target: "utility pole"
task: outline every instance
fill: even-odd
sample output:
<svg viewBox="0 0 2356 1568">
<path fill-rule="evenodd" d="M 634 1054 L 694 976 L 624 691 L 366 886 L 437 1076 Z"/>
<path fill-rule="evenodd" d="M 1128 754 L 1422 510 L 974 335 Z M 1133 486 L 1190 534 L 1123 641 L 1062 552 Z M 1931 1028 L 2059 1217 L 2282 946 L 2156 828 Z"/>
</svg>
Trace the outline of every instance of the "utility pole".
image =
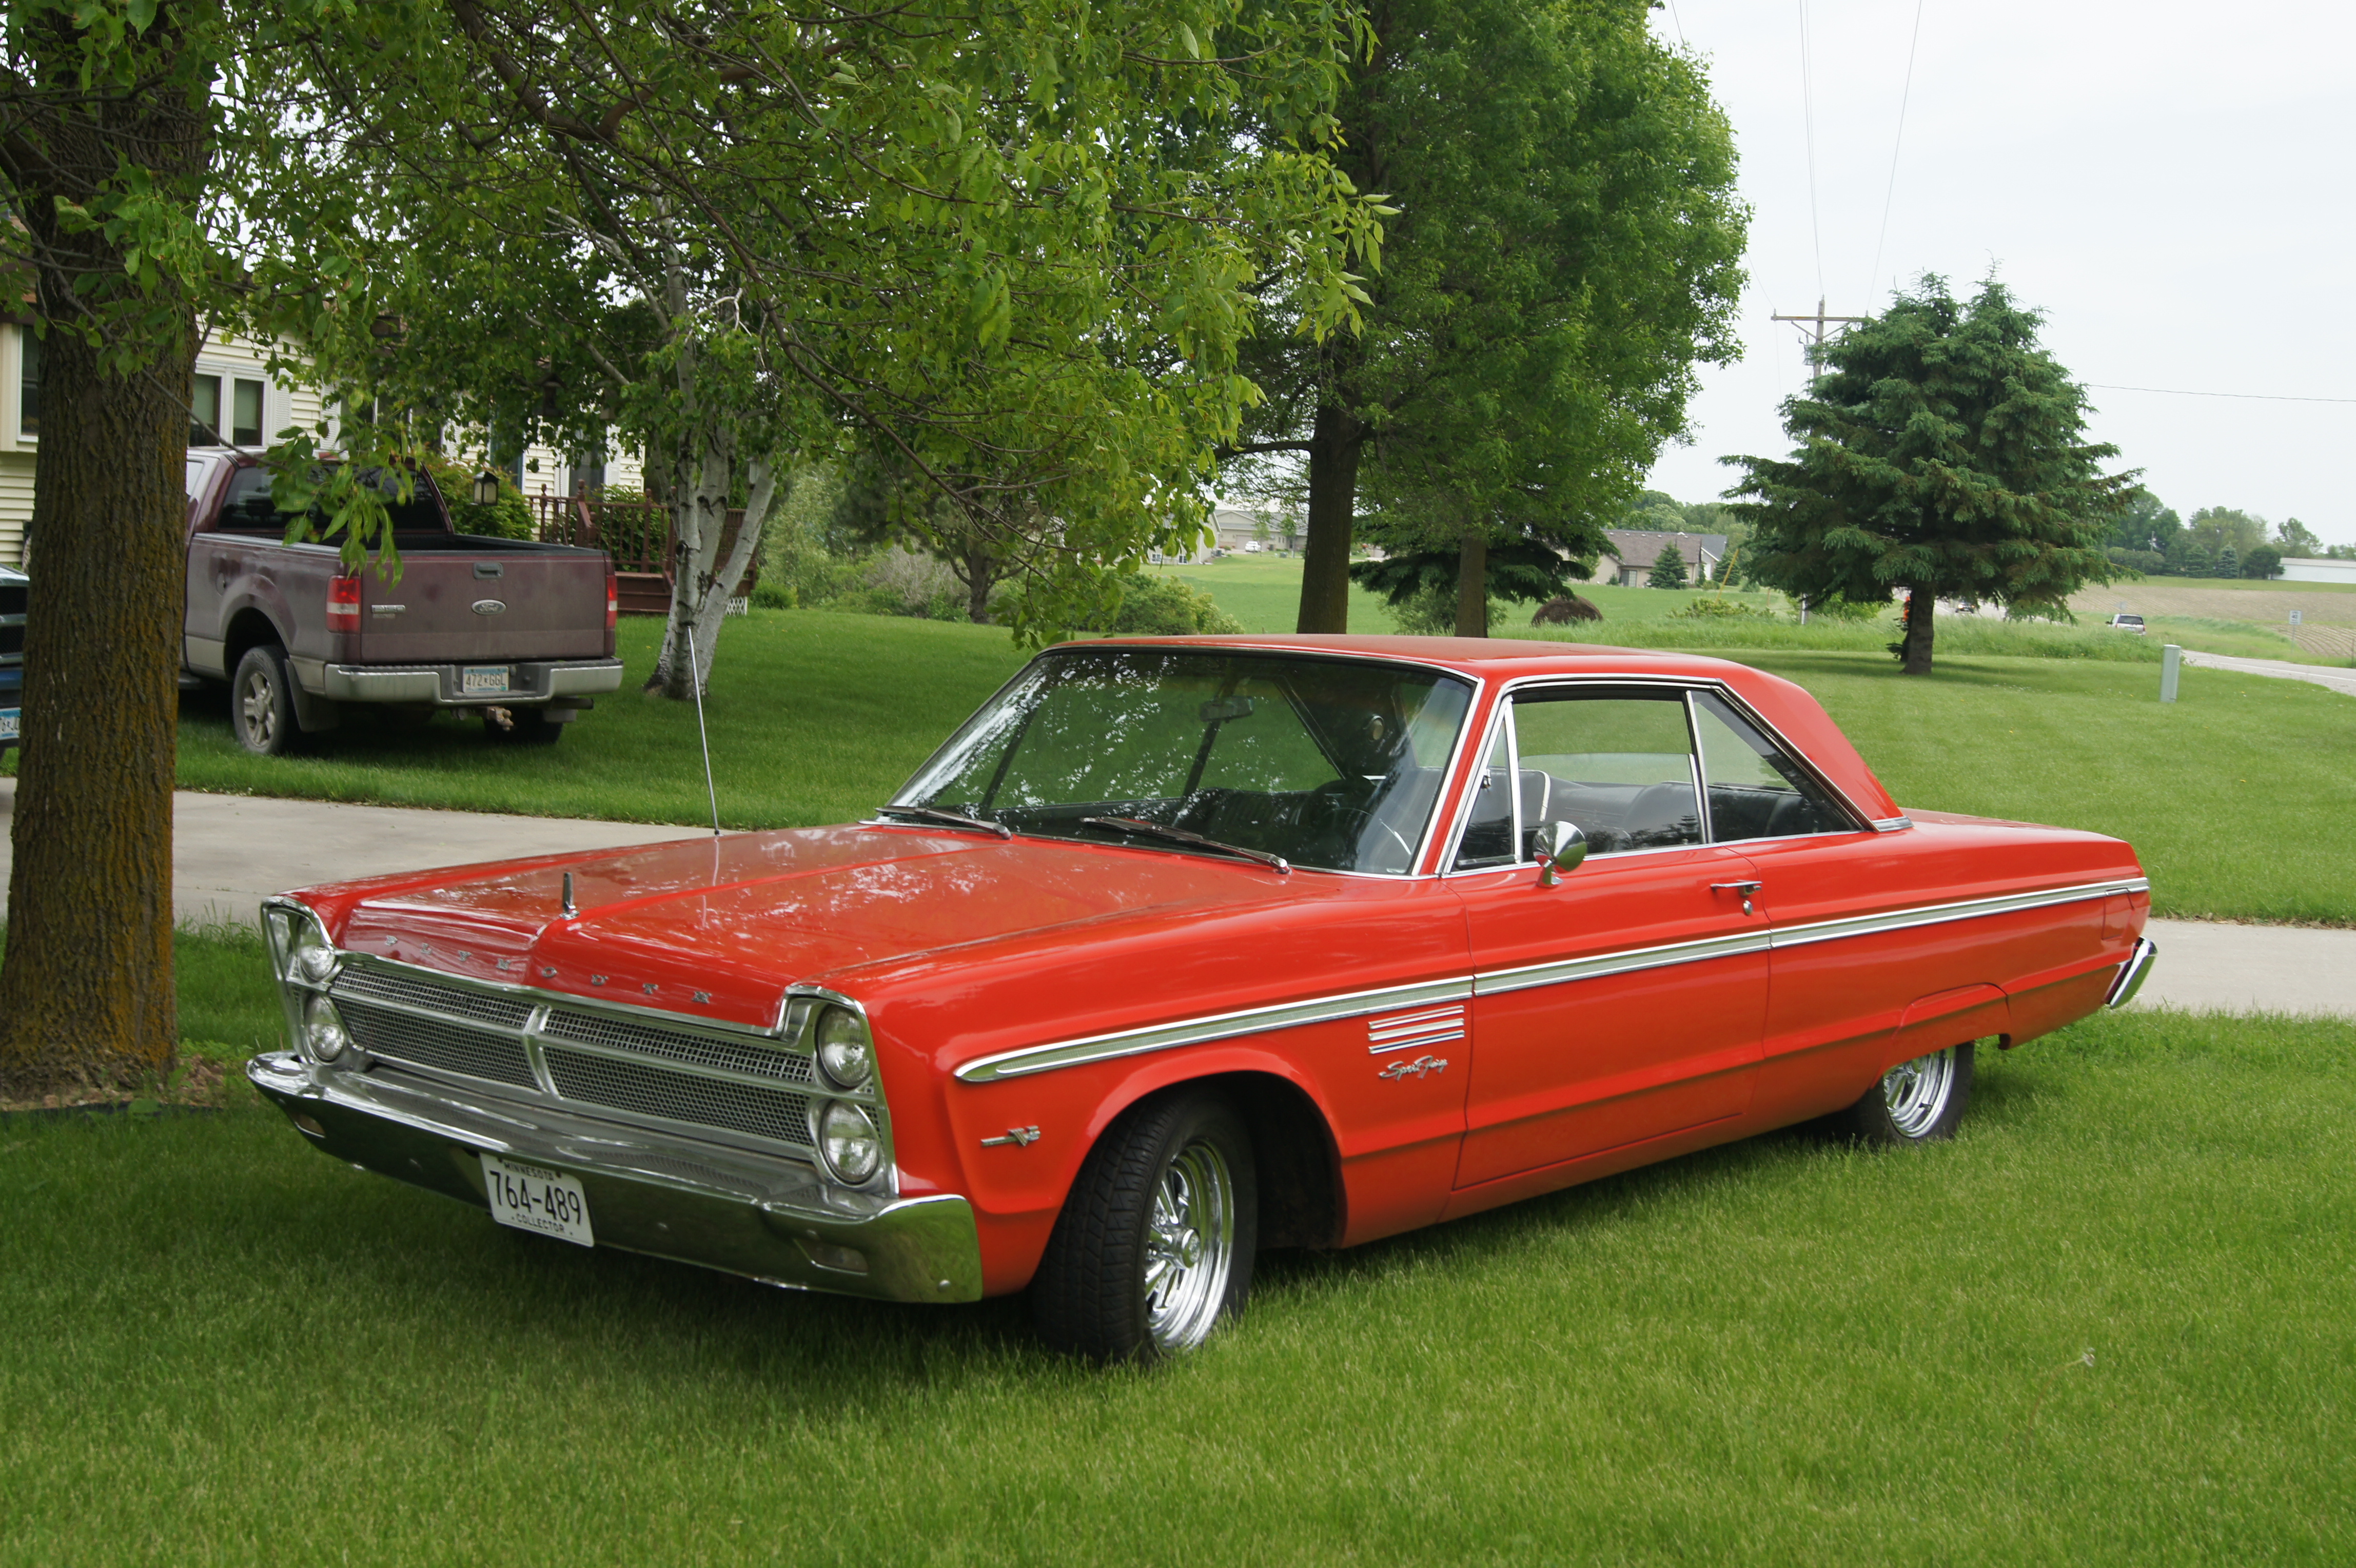
<svg viewBox="0 0 2356 1568">
<path fill-rule="evenodd" d="M 1831 326 L 1854 324 L 1870 319 L 1867 317 L 1826 315 L 1824 298 L 1820 297 L 1817 312 L 1811 315 L 1773 315 L 1772 320 L 1798 323 L 1803 337 L 1808 340 L 1807 351 L 1811 368 L 1820 368 L 1821 352 Z"/>
</svg>

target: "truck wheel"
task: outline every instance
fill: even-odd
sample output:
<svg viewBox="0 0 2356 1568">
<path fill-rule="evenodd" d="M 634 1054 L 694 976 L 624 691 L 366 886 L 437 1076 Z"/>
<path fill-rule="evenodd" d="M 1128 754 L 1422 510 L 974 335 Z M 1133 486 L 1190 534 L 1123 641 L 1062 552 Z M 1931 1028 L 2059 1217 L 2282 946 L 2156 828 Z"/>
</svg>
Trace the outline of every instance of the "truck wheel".
<svg viewBox="0 0 2356 1568">
<path fill-rule="evenodd" d="M 237 736 L 245 751 L 261 756 L 283 756 L 294 746 L 298 734 L 290 675 L 280 648 L 265 643 L 248 650 L 239 661 L 232 683 L 231 719 Z"/>
<path fill-rule="evenodd" d="M 566 725 L 549 722 L 542 708 L 485 709 L 483 719 L 486 734 L 492 740 L 512 745 L 537 746 L 554 745 L 562 736 Z M 508 723 L 503 726 L 494 714 L 504 715 Z"/>
<path fill-rule="evenodd" d="M 1135 1106 L 1109 1127 L 1084 1163 L 1062 1209 L 1030 1293 L 1035 1327 L 1048 1344 L 1098 1359 L 1156 1361 L 1200 1345 L 1221 1319 L 1240 1311 L 1248 1293 L 1257 1240 L 1257 1201 L 1253 1147 L 1244 1122 L 1225 1101 L 1211 1091 L 1179 1090 Z"/>
</svg>

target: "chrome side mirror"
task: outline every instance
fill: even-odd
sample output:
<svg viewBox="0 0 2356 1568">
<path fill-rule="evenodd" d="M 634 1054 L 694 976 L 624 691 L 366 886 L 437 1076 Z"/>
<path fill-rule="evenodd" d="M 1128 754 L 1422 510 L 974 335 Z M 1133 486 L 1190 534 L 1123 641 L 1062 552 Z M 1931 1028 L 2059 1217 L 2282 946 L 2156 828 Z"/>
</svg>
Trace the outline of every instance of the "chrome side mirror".
<svg viewBox="0 0 2356 1568">
<path fill-rule="evenodd" d="M 1539 886 L 1556 886 L 1561 875 L 1575 869 L 1586 857 L 1589 846 L 1580 828 L 1567 821 L 1551 820 L 1539 824 L 1535 832 L 1535 854 L 1540 867 Z"/>
</svg>

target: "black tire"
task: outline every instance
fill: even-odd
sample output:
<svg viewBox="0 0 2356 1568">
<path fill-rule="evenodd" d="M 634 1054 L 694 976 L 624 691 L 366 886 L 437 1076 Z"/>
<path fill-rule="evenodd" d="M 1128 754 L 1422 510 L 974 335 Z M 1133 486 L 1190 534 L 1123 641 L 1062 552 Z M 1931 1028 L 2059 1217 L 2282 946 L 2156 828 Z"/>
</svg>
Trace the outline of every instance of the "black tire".
<svg viewBox="0 0 2356 1568">
<path fill-rule="evenodd" d="M 241 658 L 231 682 L 230 717 L 238 740 L 247 752 L 261 756 L 283 756 L 294 748 L 300 739 L 291 680 L 282 650 L 275 644 L 263 644 L 249 649 Z"/>
<path fill-rule="evenodd" d="M 509 716 L 509 725 L 504 728 L 486 711 L 483 720 L 486 734 L 492 740 L 509 745 L 530 746 L 553 745 L 561 738 L 567 725 L 549 722 L 543 710 L 537 708 L 516 708 L 504 710 Z"/>
<path fill-rule="evenodd" d="M 1107 1361 L 1155 1361 L 1193 1349 L 1222 1321 L 1240 1312 L 1248 1295 L 1258 1232 L 1256 1168 L 1247 1123 L 1222 1097 L 1203 1089 L 1179 1089 L 1143 1101 L 1120 1116 L 1089 1153 L 1063 1207 L 1029 1294 L 1034 1324 L 1043 1341 L 1056 1348 Z M 1183 1217 L 1169 1212 L 1172 1197 L 1187 1193 Z M 1224 1179 L 1226 1201 L 1213 1189 Z"/>
<path fill-rule="evenodd" d="M 1967 1042 L 1895 1066 L 1875 1082 L 1855 1104 L 1828 1120 L 1827 1129 L 1837 1135 L 1876 1146 L 1902 1147 L 1951 1140 L 1968 1106 L 1974 1073 L 1974 1043 Z"/>
</svg>

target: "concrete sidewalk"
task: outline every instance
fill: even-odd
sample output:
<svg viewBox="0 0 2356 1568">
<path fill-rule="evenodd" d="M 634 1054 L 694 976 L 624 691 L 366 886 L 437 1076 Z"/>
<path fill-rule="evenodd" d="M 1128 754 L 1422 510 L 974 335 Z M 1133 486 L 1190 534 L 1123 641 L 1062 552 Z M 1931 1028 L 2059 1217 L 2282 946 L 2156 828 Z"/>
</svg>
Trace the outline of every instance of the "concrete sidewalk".
<svg viewBox="0 0 2356 1568">
<path fill-rule="evenodd" d="M 320 883 L 430 867 L 707 836 L 709 829 L 371 806 L 182 791 L 175 796 L 175 912 L 181 922 L 257 924 L 259 903 L 269 894 Z M 11 857 L 7 833 L 13 819 L 14 778 L 0 779 L 0 904 L 4 906 Z"/>
<path fill-rule="evenodd" d="M 183 922 L 255 924 L 260 900 L 273 893 L 328 881 L 444 865 L 701 837 L 700 829 L 180 792 L 176 795 L 175 911 Z M 2148 929 L 2160 954 L 2136 1005 L 2237 1012 L 2268 1011 L 2356 1018 L 2356 931 L 2155 919 Z M 0 778 L 0 898 L 5 898 L 15 779 Z"/>
<path fill-rule="evenodd" d="M 2333 667 L 2291 663 L 2278 660 L 2219 655 L 2183 648 L 2180 658 L 2187 666 L 2305 682 L 2317 684 L 2344 694 L 2356 695 L 2356 668 Z"/>
</svg>

